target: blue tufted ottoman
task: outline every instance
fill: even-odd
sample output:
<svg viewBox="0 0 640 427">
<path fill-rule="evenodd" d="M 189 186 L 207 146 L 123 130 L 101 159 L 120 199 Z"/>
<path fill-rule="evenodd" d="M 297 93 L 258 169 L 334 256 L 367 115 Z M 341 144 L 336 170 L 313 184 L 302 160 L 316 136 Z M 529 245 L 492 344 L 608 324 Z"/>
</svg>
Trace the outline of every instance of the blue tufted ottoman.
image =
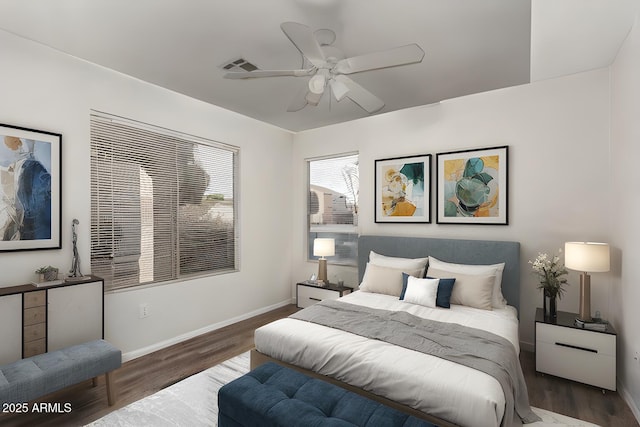
<svg viewBox="0 0 640 427">
<path fill-rule="evenodd" d="M 291 427 L 335 426 L 388 427 L 435 427 L 435 425 L 378 403 L 337 386 L 308 376 L 285 367 L 269 362 L 225 385 L 219 390 L 218 399 L 219 412 L 218 421 L 219 427 L 253 426 L 266 427 L 270 426 Z"/>
</svg>

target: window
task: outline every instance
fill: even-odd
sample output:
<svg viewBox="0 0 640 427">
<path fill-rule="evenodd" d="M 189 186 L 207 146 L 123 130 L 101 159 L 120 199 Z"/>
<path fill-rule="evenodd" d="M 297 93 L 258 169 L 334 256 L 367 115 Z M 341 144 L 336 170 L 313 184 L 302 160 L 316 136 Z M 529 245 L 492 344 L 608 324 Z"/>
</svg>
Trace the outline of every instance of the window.
<svg viewBox="0 0 640 427">
<path fill-rule="evenodd" d="M 91 267 L 93 273 L 104 278 L 106 289 L 111 290 L 178 279 L 196 275 L 228 272 L 237 270 L 236 183 L 238 150 L 230 146 L 100 113 L 91 115 Z"/>
<path fill-rule="evenodd" d="M 358 154 L 349 154 L 334 157 L 308 160 L 308 171 L 309 175 L 308 186 L 308 259 L 314 260 L 319 258 L 313 256 L 313 240 L 318 237 L 335 238 L 335 255 L 330 262 L 334 264 L 357 265 L 357 240 L 359 177 Z"/>
</svg>

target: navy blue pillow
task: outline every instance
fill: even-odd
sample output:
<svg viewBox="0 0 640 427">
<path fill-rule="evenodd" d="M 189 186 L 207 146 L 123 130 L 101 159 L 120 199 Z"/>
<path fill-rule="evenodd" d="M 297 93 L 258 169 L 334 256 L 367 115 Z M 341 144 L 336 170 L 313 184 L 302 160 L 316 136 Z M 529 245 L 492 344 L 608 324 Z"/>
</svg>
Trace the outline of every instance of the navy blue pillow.
<svg viewBox="0 0 640 427">
<path fill-rule="evenodd" d="M 436 300 L 436 306 L 444 308 L 450 308 L 450 300 L 453 288 L 456 278 L 440 278 L 439 281 Z M 426 278 L 432 279 L 432 277 L 428 277 Z"/>
<path fill-rule="evenodd" d="M 436 306 L 444 308 L 450 308 L 450 300 L 452 292 L 453 287 L 455 282 L 455 278 L 446 278 L 444 279 L 439 279 L 436 301 Z M 402 272 L 402 281 L 403 287 L 399 299 L 403 301 L 406 292 L 409 274 Z M 428 277 L 427 275 L 426 279 L 435 279 L 432 277 Z"/>
<path fill-rule="evenodd" d="M 404 297 L 406 292 L 408 281 L 409 274 L 403 272 L 402 275 L 402 289 L 401 293 L 399 297 L 400 300 L 404 300 Z"/>
</svg>

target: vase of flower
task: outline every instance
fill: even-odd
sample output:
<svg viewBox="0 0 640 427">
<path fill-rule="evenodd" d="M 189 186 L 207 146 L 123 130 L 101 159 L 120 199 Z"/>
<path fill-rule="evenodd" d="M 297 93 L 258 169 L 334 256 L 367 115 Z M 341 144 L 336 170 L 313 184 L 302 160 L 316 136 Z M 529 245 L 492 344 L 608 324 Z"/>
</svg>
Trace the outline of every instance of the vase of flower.
<svg viewBox="0 0 640 427">
<path fill-rule="evenodd" d="M 557 318 L 557 300 L 556 296 L 552 296 L 547 292 L 543 290 L 543 310 L 545 319 L 553 319 Z"/>
<path fill-rule="evenodd" d="M 533 261 L 529 261 L 532 266 L 533 272 L 538 276 L 539 282 L 538 288 L 543 291 L 543 307 L 545 318 L 552 319 L 557 318 L 557 299 L 560 299 L 565 290 L 563 286 L 567 283 L 567 279 L 564 277 L 568 272 L 558 256 L 550 256 L 545 253 L 539 253 L 538 257 Z"/>
</svg>

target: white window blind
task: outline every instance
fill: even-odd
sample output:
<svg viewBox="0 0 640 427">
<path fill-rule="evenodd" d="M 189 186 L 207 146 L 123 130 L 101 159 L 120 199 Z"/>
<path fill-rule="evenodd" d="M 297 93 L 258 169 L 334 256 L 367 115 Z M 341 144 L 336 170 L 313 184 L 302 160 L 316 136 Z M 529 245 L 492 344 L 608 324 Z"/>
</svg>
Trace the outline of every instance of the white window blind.
<svg viewBox="0 0 640 427">
<path fill-rule="evenodd" d="M 308 234 L 308 259 L 313 260 L 319 258 L 313 256 L 313 239 L 318 238 L 335 238 L 335 255 L 329 262 L 336 264 L 357 265 L 357 257 L 359 176 L 359 165 L 358 154 L 351 153 L 332 157 L 308 160 Z"/>
<path fill-rule="evenodd" d="M 91 114 L 91 261 L 92 273 L 105 279 L 105 288 L 109 290 L 173 280 L 195 275 L 235 271 L 237 267 L 236 182 L 238 151 L 235 147 L 103 114 Z"/>
</svg>

